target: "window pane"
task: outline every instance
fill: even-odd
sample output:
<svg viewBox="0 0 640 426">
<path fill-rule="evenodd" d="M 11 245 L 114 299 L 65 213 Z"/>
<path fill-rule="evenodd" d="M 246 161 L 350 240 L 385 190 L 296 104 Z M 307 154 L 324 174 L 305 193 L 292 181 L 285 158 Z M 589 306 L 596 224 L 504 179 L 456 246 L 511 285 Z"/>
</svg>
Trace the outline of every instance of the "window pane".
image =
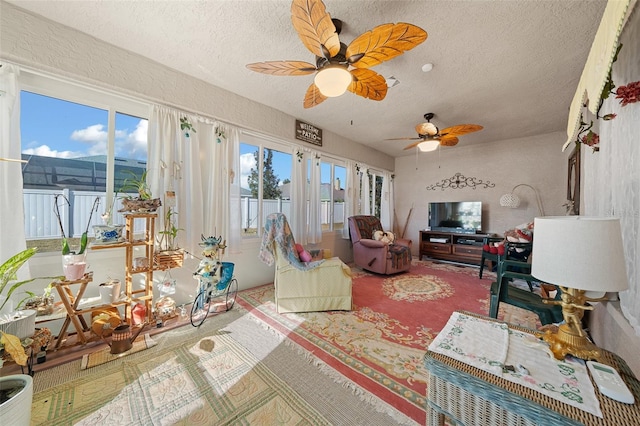
<svg viewBox="0 0 640 426">
<path fill-rule="evenodd" d="M 258 218 L 259 176 L 258 170 L 256 166 L 258 162 L 259 147 L 257 146 L 244 143 L 240 143 L 240 163 L 241 179 L 240 184 L 241 188 L 242 212 L 242 224 L 243 236 L 253 236 L 257 235 Z"/>
<path fill-rule="evenodd" d="M 321 188 L 320 192 L 321 202 L 321 223 L 323 232 L 331 230 L 332 200 L 332 192 L 333 188 L 332 181 L 332 163 L 321 162 L 320 168 L 321 178 Z"/>
<path fill-rule="evenodd" d="M 90 225 L 101 223 L 100 214 L 106 210 L 106 194 L 107 182 L 112 172 L 107 169 L 109 150 L 108 111 L 102 109 L 28 92 L 21 91 L 21 118 L 22 158 L 28 161 L 23 167 L 25 219 L 25 231 L 29 246 L 37 246 L 40 251 L 59 251 L 61 231 L 58 219 L 54 212 L 55 194 L 63 194 L 69 202 L 59 197 L 58 207 L 63 230 L 67 237 L 79 238 L 86 229 L 96 197 L 100 198 L 99 212 L 93 214 Z M 139 175 L 146 169 L 147 143 L 147 120 L 122 114 L 116 114 L 115 132 L 116 142 L 115 154 L 126 163 L 126 167 Z M 122 176 L 114 182 L 117 189 L 121 183 Z M 74 239 L 69 244 L 77 244 Z M 93 229 L 89 226 L 90 236 Z"/>
<path fill-rule="evenodd" d="M 333 196 L 334 194 L 333 203 L 333 230 L 341 230 L 346 219 L 345 216 L 345 210 L 344 206 L 345 202 L 346 167 L 336 165 L 334 168 L 334 189 Z"/>
<path fill-rule="evenodd" d="M 263 182 L 262 182 L 264 218 L 270 214 L 276 212 L 284 213 L 289 219 L 291 210 L 290 205 L 290 189 L 291 173 L 292 155 L 288 153 L 284 153 L 273 149 L 265 148 L 263 154 Z M 286 194 L 283 193 L 285 182 L 289 182 L 286 185 Z"/>
</svg>

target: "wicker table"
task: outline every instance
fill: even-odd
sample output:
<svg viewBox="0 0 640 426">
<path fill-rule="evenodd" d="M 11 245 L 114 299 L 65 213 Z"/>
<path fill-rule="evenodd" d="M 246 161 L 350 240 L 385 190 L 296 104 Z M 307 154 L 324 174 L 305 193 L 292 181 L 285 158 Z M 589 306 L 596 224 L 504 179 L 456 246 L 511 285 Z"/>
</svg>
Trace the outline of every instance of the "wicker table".
<svg viewBox="0 0 640 426">
<path fill-rule="evenodd" d="M 635 404 L 631 405 L 618 402 L 600 394 L 596 386 L 596 392 L 604 418 L 597 417 L 589 413 L 551 398 L 536 391 L 512 382 L 441 354 L 429 351 L 425 355 L 425 365 L 429 372 L 427 392 L 427 425 L 443 425 L 445 414 L 454 424 L 475 425 L 556 425 L 560 426 L 573 425 L 608 425 L 615 426 L 640 424 L 640 384 L 623 359 L 610 352 L 604 351 L 603 362 L 616 368 L 635 396 Z M 509 325 L 511 329 L 527 332 L 532 331 L 513 325 Z M 463 312 L 468 315 L 479 315 Z"/>
</svg>

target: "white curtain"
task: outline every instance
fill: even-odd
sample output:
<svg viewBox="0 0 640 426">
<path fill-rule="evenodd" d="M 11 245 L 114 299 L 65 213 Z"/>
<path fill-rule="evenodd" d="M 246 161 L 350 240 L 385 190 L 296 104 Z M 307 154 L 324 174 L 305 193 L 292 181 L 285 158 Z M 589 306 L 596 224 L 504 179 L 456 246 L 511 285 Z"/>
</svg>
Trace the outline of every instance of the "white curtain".
<svg viewBox="0 0 640 426">
<path fill-rule="evenodd" d="M 240 248 L 240 218 L 236 217 L 240 210 L 239 179 L 236 179 L 236 173 L 239 169 L 239 138 L 237 129 L 221 123 L 161 106 L 153 106 L 149 124 L 149 159 L 148 180 L 154 194 L 163 194 L 168 190 L 174 190 L 176 194 L 177 227 L 185 231 L 178 233 L 178 244 L 191 253 L 198 253 L 201 236 L 221 236 L 226 240 L 230 252 L 238 252 Z M 195 131 L 181 130 L 180 125 L 180 118 L 188 120 Z"/>
<path fill-rule="evenodd" d="M 626 318 L 634 328 L 637 335 L 640 337 L 640 102 L 621 106 L 620 100 L 611 95 L 603 104 L 600 114 L 616 113 L 616 118 L 610 121 L 595 120 L 593 116 L 585 117 L 587 123 L 592 119 L 599 124 L 600 140 L 600 151 L 593 154 L 590 148 L 585 146 L 582 153 L 583 169 L 584 214 L 598 216 L 611 216 L 620 217 L 629 286 L 629 290 L 620 293 L 621 307 Z M 617 88 L 640 80 L 640 10 L 635 10 L 625 28 L 620 40 L 623 46 L 618 57 L 612 68 L 612 79 Z"/>
<path fill-rule="evenodd" d="M 292 149 L 292 173 L 291 190 L 290 194 L 291 198 L 291 218 L 288 218 L 293 235 L 297 243 L 304 245 L 308 243 L 307 234 L 307 197 L 306 193 L 307 189 L 307 174 L 306 169 L 307 161 L 304 151 L 301 147 L 294 146 Z"/>
<path fill-rule="evenodd" d="M 360 206 L 361 214 L 366 215 L 371 215 L 371 208 L 370 185 L 370 178 L 368 168 L 364 167 L 361 167 L 360 172 L 360 183 L 361 181 L 360 189 L 361 187 L 360 196 Z"/>
<path fill-rule="evenodd" d="M 321 208 L 321 154 L 318 152 L 312 152 L 310 164 L 311 174 L 309 193 L 309 218 L 308 243 L 313 244 L 321 243 L 322 239 Z"/>
<path fill-rule="evenodd" d="M 344 215 L 345 219 L 343 224 L 342 235 L 343 239 L 349 239 L 349 229 L 348 218 L 357 214 L 358 212 L 358 190 L 359 186 L 358 179 L 358 173 L 356 169 L 356 165 L 353 161 L 347 160 L 346 163 L 346 180 L 344 205 L 345 211 Z"/>
<path fill-rule="evenodd" d="M 26 249 L 26 244 L 24 227 L 23 184 L 21 169 L 23 163 L 0 160 L 0 181 L 12 184 L 5 184 L 0 192 L 0 234 L 2 238 L 0 245 L 0 263 L 23 250 Z M 0 157 L 8 159 L 21 159 L 20 121 L 20 104 L 19 67 L 3 62 L 0 71 Z M 21 268 L 18 279 L 27 279 L 28 268 Z"/>
<path fill-rule="evenodd" d="M 382 172 L 382 185 L 380 203 L 380 218 L 381 224 L 384 230 L 392 230 L 393 216 L 393 201 L 392 184 L 391 173 L 387 172 Z"/>
</svg>

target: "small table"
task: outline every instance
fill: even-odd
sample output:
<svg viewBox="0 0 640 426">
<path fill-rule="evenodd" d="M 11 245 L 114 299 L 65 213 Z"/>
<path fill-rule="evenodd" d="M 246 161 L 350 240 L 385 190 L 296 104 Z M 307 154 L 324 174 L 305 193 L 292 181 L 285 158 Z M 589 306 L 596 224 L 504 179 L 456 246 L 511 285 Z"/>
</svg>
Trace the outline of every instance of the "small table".
<svg viewBox="0 0 640 426">
<path fill-rule="evenodd" d="M 604 419 L 530 389 L 441 354 L 429 351 L 425 355 L 425 365 L 429 372 L 427 391 L 427 425 L 444 425 L 445 415 L 456 423 L 471 425 L 497 424 L 510 425 L 606 425 L 614 426 L 636 424 L 640 418 L 640 383 L 623 360 L 614 354 L 603 350 L 603 362 L 615 367 L 635 397 L 635 404 L 631 405 L 618 402 L 602 395 L 594 384 L 596 394 Z M 511 329 L 530 333 L 533 331 L 510 324 Z M 465 314 L 493 320 L 490 318 L 464 312 Z"/>
</svg>

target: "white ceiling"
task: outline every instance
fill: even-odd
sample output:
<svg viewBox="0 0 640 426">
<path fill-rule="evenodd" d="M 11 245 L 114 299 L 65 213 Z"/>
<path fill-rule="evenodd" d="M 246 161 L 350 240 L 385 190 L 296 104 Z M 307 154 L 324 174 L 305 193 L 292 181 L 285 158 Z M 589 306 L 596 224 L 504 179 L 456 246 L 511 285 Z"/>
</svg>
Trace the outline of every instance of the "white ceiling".
<svg viewBox="0 0 640 426">
<path fill-rule="evenodd" d="M 314 57 L 303 45 L 291 23 L 290 0 L 252 0 L 161 1 L 157 0 L 51 1 L 6 0 L 15 5 L 225 89 L 282 111 L 297 118 L 394 156 L 409 155 L 403 148 L 411 141 L 385 141 L 386 138 L 417 137 L 414 128 L 427 112 L 435 112 L 434 124 L 441 128 L 459 124 L 473 123 L 483 125 L 485 130 L 460 137 L 460 146 L 566 130 L 568 109 L 607 0 L 480 0 L 452 1 L 446 0 L 394 1 L 324 0 L 328 13 L 344 22 L 340 40 L 348 45 L 358 35 L 383 23 L 408 22 L 423 28 L 428 34 L 427 40 L 416 48 L 372 69 L 386 77 L 395 76 L 401 84 L 390 89 L 385 99 L 379 102 L 364 99 L 349 92 L 338 98 L 331 98 L 314 108 L 304 109 L 302 105 L 306 90 L 313 80 L 313 75 L 286 77 L 264 75 L 247 70 L 245 64 L 271 60 L 300 60 L 314 63 Z M 424 63 L 433 63 L 433 70 L 426 74 L 420 69 Z"/>
</svg>

